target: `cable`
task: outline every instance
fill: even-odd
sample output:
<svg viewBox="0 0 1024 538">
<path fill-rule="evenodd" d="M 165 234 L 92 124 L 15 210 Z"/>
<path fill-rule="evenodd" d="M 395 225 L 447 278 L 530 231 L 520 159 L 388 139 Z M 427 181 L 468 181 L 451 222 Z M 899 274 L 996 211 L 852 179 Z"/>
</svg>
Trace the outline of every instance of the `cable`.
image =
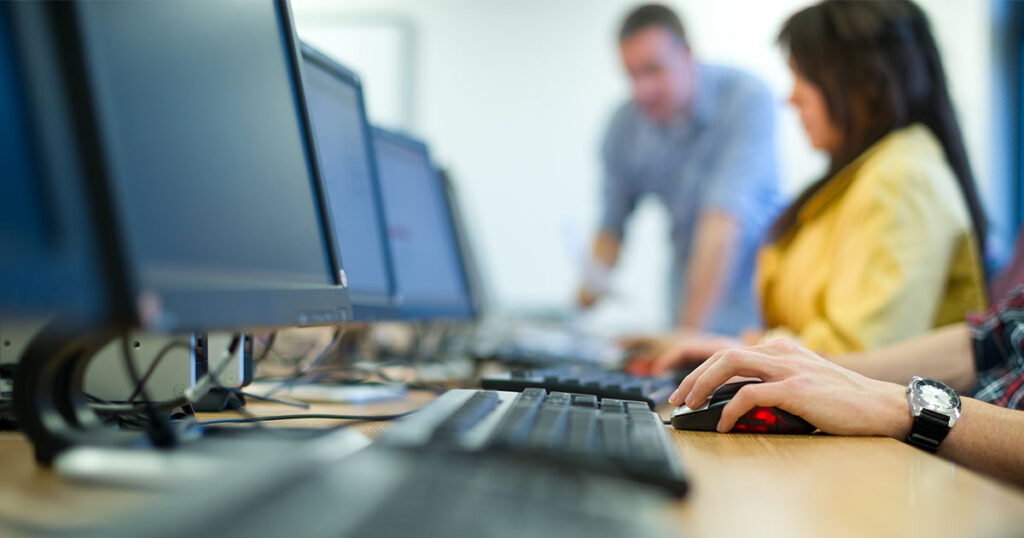
<svg viewBox="0 0 1024 538">
<path fill-rule="evenodd" d="M 155 372 L 157 368 L 164 358 L 169 355 L 170 351 L 177 347 L 181 347 L 189 351 L 191 350 L 191 344 L 179 341 L 172 341 L 164 346 L 157 354 L 152 362 L 143 375 L 128 399 L 128 402 L 133 402 L 138 397 L 149 380 Z"/>
<path fill-rule="evenodd" d="M 273 344 L 278 340 L 278 333 L 275 332 L 272 339 L 264 349 L 265 353 L 261 357 L 260 362 L 272 355 L 279 361 L 291 363 L 294 370 L 293 374 L 298 376 L 301 364 L 304 358 L 311 352 L 317 348 L 318 341 L 314 341 L 310 344 L 302 351 L 294 355 L 287 357 L 281 354 L 276 350 L 272 349 Z M 318 354 L 314 361 L 319 360 L 321 355 L 330 352 L 337 342 L 335 340 L 339 335 L 339 330 L 343 335 L 344 331 L 341 327 L 336 327 L 335 331 L 331 338 L 331 342 Z M 254 359 L 254 366 L 256 362 Z"/>
<path fill-rule="evenodd" d="M 148 405 L 152 405 L 156 410 L 163 411 L 169 411 L 179 407 L 188 406 L 190 402 L 184 398 L 177 398 L 177 399 L 159 402 L 140 402 L 132 404 L 124 404 L 97 402 L 92 402 L 89 404 L 91 409 L 98 412 L 112 414 L 136 414 L 145 413 Z"/>
<path fill-rule="evenodd" d="M 346 332 L 346 329 L 339 325 L 335 330 L 330 341 L 318 355 L 313 358 L 305 368 L 303 373 L 298 374 L 302 375 L 310 370 L 315 368 L 327 358 L 337 347 L 341 343 Z"/>
<path fill-rule="evenodd" d="M 229 392 L 240 395 L 245 397 L 289 406 L 298 407 L 304 409 L 309 409 L 310 407 L 309 403 L 291 401 L 255 394 L 237 389 L 231 388 L 227 391 Z"/>
<path fill-rule="evenodd" d="M 193 399 L 197 399 L 199 394 L 203 394 L 213 386 L 218 387 L 222 386 L 218 380 L 217 376 L 224 371 L 230 362 L 228 359 L 236 352 L 240 343 L 241 336 L 236 334 L 216 370 L 209 371 L 203 376 L 187 391 L 185 396 L 166 401 L 156 402 L 152 401 L 146 390 L 145 384 L 139 376 L 130 352 L 127 335 L 122 340 L 122 350 L 126 368 L 133 383 L 140 389 L 139 393 L 144 401 L 138 403 L 116 404 L 104 401 L 93 397 L 96 401 L 89 405 L 95 411 L 107 414 L 146 414 L 152 422 L 157 411 L 169 411 L 182 406 L 190 405 Z M 173 346 L 169 344 L 164 350 Z M 170 433 L 169 423 L 166 427 Z M 160 423 L 158 418 L 154 424 Z"/>
<path fill-rule="evenodd" d="M 320 363 L 324 361 L 342 341 L 346 332 L 345 328 L 339 326 L 336 328 L 331 340 L 309 363 L 304 370 L 295 372 L 293 376 L 267 391 L 263 396 L 269 397 L 289 385 L 301 382 L 305 377 L 316 370 Z"/>
<path fill-rule="evenodd" d="M 167 421 L 160 421 L 157 411 L 167 412 L 179 407 L 190 406 L 193 401 L 212 387 L 222 387 L 217 377 L 229 364 L 229 359 L 237 350 L 241 340 L 241 335 L 236 334 L 216 370 L 208 372 L 198 380 L 191 388 L 187 390 L 185 396 L 166 401 L 156 402 L 152 401 L 148 395 L 132 359 L 126 337 L 122 338 L 122 349 L 126 367 L 131 379 L 136 386 L 141 387 L 140 394 L 145 401 L 137 403 L 118 404 L 106 402 L 94 397 L 96 401 L 90 403 L 90 408 L 99 413 L 114 415 L 145 414 L 155 425 L 163 424 L 162 429 L 166 429 L 161 434 L 170 436 L 172 443 L 174 436 Z M 169 442 L 163 438 L 158 442 Z"/>
<path fill-rule="evenodd" d="M 277 331 L 273 331 L 270 335 L 267 341 L 264 345 L 263 351 L 259 357 L 254 358 L 254 366 L 256 366 L 266 359 L 271 352 L 272 348 L 276 341 L 278 333 Z"/>
<path fill-rule="evenodd" d="M 444 385 L 437 386 L 426 383 L 418 379 L 408 380 L 397 379 L 387 374 L 384 370 L 385 367 L 392 366 L 407 366 L 412 369 L 413 374 L 418 378 L 420 375 L 416 363 L 411 363 L 407 364 L 391 362 L 392 363 L 383 363 L 376 366 L 374 373 L 379 377 L 386 382 L 401 384 L 412 390 L 426 390 L 436 394 L 440 394 L 448 390 Z"/>
<path fill-rule="evenodd" d="M 315 419 L 330 419 L 364 421 L 388 421 L 393 420 L 407 416 L 419 411 L 419 408 L 402 413 L 389 415 L 355 415 L 333 414 L 320 414 L 316 413 L 306 414 L 282 415 L 209 420 L 205 421 L 200 421 L 196 424 L 203 425 L 227 424 L 232 423 L 253 423 L 288 420 Z"/>
<path fill-rule="evenodd" d="M 224 385 L 219 381 L 219 377 L 230 363 L 230 359 L 237 351 L 241 342 L 242 336 L 239 332 L 233 335 L 226 353 L 222 355 L 220 362 L 215 370 L 208 370 L 201 378 L 196 381 L 194 385 L 185 391 L 184 398 L 189 402 L 193 402 L 198 400 L 212 388 L 220 388 Z"/>
<path fill-rule="evenodd" d="M 147 433 L 154 445 L 161 447 L 173 446 L 176 440 L 176 436 L 170 427 L 169 422 L 161 418 L 146 389 L 139 376 L 130 348 L 128 335 L 126 332 L 121 339 L 123 359 L 132 382 L 141 389 L 141 393 L 145 401 L 145 412 L 152 426 L 147 429 Z"/>
<path fill-rule="evenodd" d="M 91 403 L 103 404 L 116 405 L 111 402 L 98 397 L 92 394 L 83 391 L 83 396 Z"/>
</svg>

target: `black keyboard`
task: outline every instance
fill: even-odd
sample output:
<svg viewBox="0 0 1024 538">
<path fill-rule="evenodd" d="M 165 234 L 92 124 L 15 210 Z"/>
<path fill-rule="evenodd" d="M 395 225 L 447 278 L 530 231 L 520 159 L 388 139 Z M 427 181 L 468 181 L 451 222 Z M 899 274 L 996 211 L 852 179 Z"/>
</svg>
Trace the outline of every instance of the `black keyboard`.
<svg viewBox="0 0 1024 538">
<path fill-rule="evenodd" d="M 538 388 L 529 388 L 519 393 L 473 390 L 452 390 L 444 394 L 421 411 L 395 425 L 378 443 L 383 446 L 498 454 L 511 457 L 554 462 L 627 478 L 662 487 L 679 497 L 686 493 L 687 487 L 686 477 L 666 429 L 659 416 L 650 410 L 647 403 L 607 398 L 600 399 L 591 394 L 548 393 Z"/>
<path fill-rule="evenodd" d="M 545 390 L 587 394 L 602 398 L 643 401 L 652 409 L 657 405 L 665 402 L 681 381 L 683 376 L 676 374 L 663 377 L 639 377 L 619 371 L 606 370 L 592 365 L 565 365 L 551 368 L 516 371 L 487 377 L 481 380 L 481 387 L 488 390 L 521 391 L 528 388 L 541 388 Z"/>
<path fill-rule="evenodd" d="M 156 491 L 152 509 L 129 512 L 125 520 L 79 529 L 62 529 L 53 535 L 100 537 L 124 535 L 165 537 L 196 536 L 236 537 L 294 535 L 317 537 L 471 536 L 509 538 L 524 536 L 585 536 L 589 538 L 672 535 L 675 531 L 665 513 L 687 489 L 687 481 L 664 424 L 644 403 L 530 389 L 520 393 L 467 390 L 449 391 L 416 413 L 397 422 L 374 445 L 346 457 L 335 456 L 329 444 L 298 440 L 292 457 L 253 460 L 249 472 L 243 472 L 249 453 L 239 450 L 235 467 L 204 466 L 207 480 L 194 480 L 175 489 Z"/>
</svg>

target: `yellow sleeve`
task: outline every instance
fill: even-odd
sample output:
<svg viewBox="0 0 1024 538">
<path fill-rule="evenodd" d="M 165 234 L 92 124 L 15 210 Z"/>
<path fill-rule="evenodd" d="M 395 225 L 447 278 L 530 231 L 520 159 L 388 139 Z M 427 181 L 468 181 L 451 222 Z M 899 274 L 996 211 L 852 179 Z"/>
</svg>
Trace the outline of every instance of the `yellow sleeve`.
<svg viewBox="0 0 1024 538">
<path fill-rule="evenodd" d="M 947 179 L 929 177 L 926 172 L 909 167 L 881 166 L 871 171 L 862 172 L 879 174 L 874 181 L 856 182 L 845 195 L 837 224 L 834 269 L 822 297 L 821 317 L 804 325 L 798 335 L 805 346 L 825 354 L 835 354 L 878 347 L 922 333 L 930 329 L 945 292 L 947 275 L 961 224 L 951 217 L 947 202 L 938 196 L 933 182 Z"/>
</svg>

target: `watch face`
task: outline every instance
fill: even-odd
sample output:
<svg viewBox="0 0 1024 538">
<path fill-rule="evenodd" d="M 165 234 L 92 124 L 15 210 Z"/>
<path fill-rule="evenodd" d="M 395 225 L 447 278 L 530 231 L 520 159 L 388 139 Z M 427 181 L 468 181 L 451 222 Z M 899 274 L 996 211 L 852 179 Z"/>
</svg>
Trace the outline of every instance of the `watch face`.
<svg viewBox="0 0 1024 538">
<path fill-rule="evenodd" d="M 954 403 L 950 395 L 944 389 L 931 385 L 925 384 L 920 387 L 920 397 L 931 407 L 942 409 L 948 409 L 954 407 Z"/>
<path fill-rule="evenodd" d="M 948 414 L 958 415 L 960 403 L 959 397 L 956 392 L 941 383 L 931 379 L 915 377 L 913 382 L 914 392 L 911 404 L 921 407 Z"/>
</svg>

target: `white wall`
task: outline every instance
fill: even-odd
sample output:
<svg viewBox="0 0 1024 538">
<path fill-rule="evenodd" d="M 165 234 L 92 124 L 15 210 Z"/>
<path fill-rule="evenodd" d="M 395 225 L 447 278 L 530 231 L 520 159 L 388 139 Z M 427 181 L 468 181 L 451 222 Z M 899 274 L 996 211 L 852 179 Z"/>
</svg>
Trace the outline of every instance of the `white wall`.
<svg viewBox="0 0 1024 538">
<path fill-rule="evenodd" d="M 502 308 L 567 308 L 576 282 L 577 252 L 594 228 L 599 206 L 598 142 L 611 110 L 629 94 L 615 48 L 615 34 L 621 17 L 635 2 L 620 0 L 292 0 L 300 35 L 363 73 L 372 120 L 409 130 L 428 139 L 438 161 L 454 171 L 496 300 Z M 792 194 L 824 170 L 824 158 L 810 150 L 795 114 L 785 104 L 790 84 L 788 70 L 773 41 L 784 19 L 808 2 L 795 0 L 692 0 L 671 2 L 684 16 L 696 53 L 705 60 L 741 67 L 761 76 L 777 94 L 780 113 L 779 139 L 785 189 Z M 1001 199 L 988 185 L 990 115 L 987 105 L 989 68 L 988 2 L 981 0 L 924 0 L 942 47 L 976 172 L 988 201 Z M 657 328 L 666 324 L 668 247 L 667 218 L 655 203 L 646 203 L 633 220 L 616 287 L 620 296 L 591 316 L 593 325 L 617 332 Z M 351 31 L 352 23 L 401 27 L 409 48 L 336 37 L 335 32 Z M 403 49 L 410 66 L 405 77 L 380 68 L 379 63 L 397 61 L 394 50 Z M 397 85 L 406 85 L 407 106 L 394 104 Z"/>
</svg>

